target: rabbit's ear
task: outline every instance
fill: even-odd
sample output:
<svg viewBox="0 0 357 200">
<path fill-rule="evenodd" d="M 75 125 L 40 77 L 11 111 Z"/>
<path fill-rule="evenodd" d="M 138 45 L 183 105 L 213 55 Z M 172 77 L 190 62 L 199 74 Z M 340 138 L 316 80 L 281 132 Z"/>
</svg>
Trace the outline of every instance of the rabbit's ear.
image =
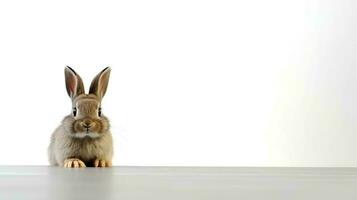
<svg viewBox="0 0 357 200">
<path fill-rule="evenodd" d="M 85 93 L 83 82 L 81 78 L 73 69 L 68 66 L 66 66 L 65 69 L 65 77 L 66 89 L 69 96 L 73 99 L 77 96 Z"/>
<path fill-rule="evenodd" d="M 109 80 L 110 75 L 110 71 L 111 71 L 110 67 L 107 67 L 99 73 L 93 80 L 90 86 L 90 88 L 89 93 L 97 95 L 100 99 L 103 98 L 106 92 Z"/>
</svg>

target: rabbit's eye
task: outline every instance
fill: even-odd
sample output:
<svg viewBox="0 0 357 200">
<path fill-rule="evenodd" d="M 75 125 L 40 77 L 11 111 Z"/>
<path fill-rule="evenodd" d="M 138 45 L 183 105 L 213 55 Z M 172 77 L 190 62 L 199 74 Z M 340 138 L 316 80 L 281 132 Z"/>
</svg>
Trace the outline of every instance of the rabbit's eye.
<svg viewBox="0 0 357 200">
<path fill-rule="evenodd" d="M 102 113 L 102 108 L 100 106 L 98 109 L 98 116 L 101 117 Z"/>
<path fill-rule="evenodd" d="M 77 115 L 77 109 L 78 108 L 74 107 L 72 112 L 74 117 Z"/>
</svg>

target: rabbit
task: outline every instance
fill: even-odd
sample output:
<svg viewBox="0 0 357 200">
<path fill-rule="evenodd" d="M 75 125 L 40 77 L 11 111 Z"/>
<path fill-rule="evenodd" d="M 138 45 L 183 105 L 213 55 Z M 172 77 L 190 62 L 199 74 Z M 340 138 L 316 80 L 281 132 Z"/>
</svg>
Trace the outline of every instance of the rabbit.
<svg viewBox="0 0 357 200">
<path fill-rule="evenodd" d="M 101 71 L 93 80 L 90 86 L 89 93 L 85 94 L 85 89 L 81 78 L 73 69 L 67 66 L 65 69 L 65 80 L 67 92 L 72 101 L 72 113 L 68 115 L 63 119 L 61 124 L 56 128 L 51 137 L 50 144 L 48 148 L 48 156 L 50 165 L 55 166 L 61 166 L 67 168 L 98 167 L 112 167 L 113 144 L 109 121 L 107 117 L 103 115 L 101 108 L 101 101 L 105 94 L 107 89 L 111 69 L 108 67 Z"/>
</svg>

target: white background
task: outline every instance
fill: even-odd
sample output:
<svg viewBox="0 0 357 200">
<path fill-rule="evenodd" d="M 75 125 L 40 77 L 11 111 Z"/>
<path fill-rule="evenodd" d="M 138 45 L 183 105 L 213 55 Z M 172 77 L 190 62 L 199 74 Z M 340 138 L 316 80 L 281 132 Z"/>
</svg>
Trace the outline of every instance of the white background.
<svg viewBox="0 0 357 200">
<path fill-rule="evenodd" d="M 357 94 L 357 55 L 356 2 L 351 0 L 269 0 L 239 1 L 235 0 L 125 1 L 82 1 L 14 0 L 0 2 L 0 73 L 1 97 L 0 164 L 47 164 L 46 149 L 52 132 L 66 114 L 71 112 L 70 100 L 65 91 L 63 70 L 65 65 L 71 66 L 83 77 L 87 88 L 94 75 L 107 66 L 112 66 L 111 79 L 103 107 L 103 112 L 110 117 L 115 141 L 115 165 L 263 166 L 357 166 Z"/>
</svg>

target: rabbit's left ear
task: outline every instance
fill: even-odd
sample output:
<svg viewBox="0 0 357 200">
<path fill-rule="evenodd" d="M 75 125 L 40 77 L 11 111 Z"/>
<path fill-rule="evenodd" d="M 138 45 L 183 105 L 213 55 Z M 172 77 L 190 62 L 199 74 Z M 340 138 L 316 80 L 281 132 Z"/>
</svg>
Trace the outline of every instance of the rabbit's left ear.
<svg viewBox="0 0 357 200">
<path fill-rule="evenodd" d="M 77 96 L 81 94 L 84 94 L 84 87 L 83 82 L 81 78 L 73 69 L 68 66 L 66 66 L 65 69 L 65 77 L 66 89 L 69 96 L 73 99 Z"/>
<path fill-rule="evenodd" d="M 94 94 L 98 96 L 101 100 L 103 98 L 106 92 L 109 80 L 110 75 L 110 71 L 111 71 L 110 67 L 107 67 L 99 73 L 93 80 L 90 86 L 89 94 Z"/>
</svg>

